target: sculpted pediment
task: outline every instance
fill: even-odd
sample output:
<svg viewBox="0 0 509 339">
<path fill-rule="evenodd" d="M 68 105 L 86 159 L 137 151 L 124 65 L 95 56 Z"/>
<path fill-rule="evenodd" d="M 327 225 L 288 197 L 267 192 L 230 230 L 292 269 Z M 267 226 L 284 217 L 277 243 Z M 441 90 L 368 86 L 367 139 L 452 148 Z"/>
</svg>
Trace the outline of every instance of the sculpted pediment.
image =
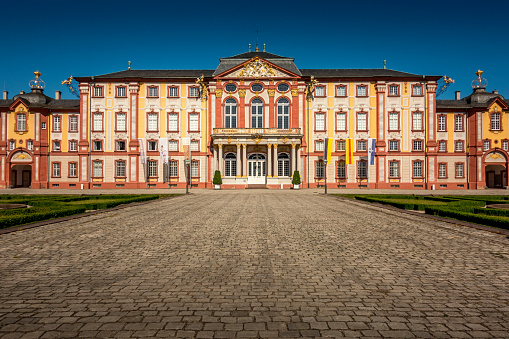
<svg viewBox="0 0 509 339">
<path fill-rule="evenodd" d="M 279 69 L 271 64 L 257 57 L 241 65 L 241 67 L 234 70 L 229 73 L 223 75 L 224 77 L 229 78 L 269 78 L 273 77 L 278 78 L 290 77 L 294 77 L 295 75 L 283 72 Z"/>
</svg>

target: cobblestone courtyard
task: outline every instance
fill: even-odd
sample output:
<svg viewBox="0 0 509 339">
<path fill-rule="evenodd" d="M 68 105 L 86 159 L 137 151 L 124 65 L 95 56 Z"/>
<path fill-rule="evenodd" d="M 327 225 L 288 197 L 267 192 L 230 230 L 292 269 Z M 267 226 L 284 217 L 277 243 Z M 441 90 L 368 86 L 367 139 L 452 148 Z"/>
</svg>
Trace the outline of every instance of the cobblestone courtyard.
<svg viewBox="0 0 509 339">
<path fill-rule="evenodd" d="M 509 239 L 500 235 L 346 201 L 307 191 L 233 190 L 227 191 L 195 190 L 191 195 L 95 215 L 0 236 L 0 338 L 124 337 L 190 337 L 205 338 L 338 337 L 509 338 Z"/>
</svg>

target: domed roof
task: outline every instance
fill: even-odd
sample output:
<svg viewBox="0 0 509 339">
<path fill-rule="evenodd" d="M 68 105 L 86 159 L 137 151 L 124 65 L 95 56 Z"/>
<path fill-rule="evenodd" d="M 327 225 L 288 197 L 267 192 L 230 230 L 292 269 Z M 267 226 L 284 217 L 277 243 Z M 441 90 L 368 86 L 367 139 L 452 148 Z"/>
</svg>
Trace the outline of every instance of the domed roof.
<svg viewBox="0 0 509 339">
<path fill-rule="evenodd" d="M 33 87 L 31 93 L 19 94 L 13 97 L 13 101 L 15 101 L 19 98 L 26 102 L 29 106 L 44 106 L 52 101 L 53 101 L 53 99 L 47 96 L 42 93 L 42 89 L 34 88 Z"/>
</svg>

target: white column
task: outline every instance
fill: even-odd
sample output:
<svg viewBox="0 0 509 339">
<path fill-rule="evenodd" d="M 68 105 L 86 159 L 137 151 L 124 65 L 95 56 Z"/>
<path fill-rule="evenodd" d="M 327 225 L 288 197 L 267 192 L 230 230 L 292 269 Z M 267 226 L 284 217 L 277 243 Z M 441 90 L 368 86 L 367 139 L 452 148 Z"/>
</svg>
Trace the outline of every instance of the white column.
<svg viewBox="0 0 509 339">
<path fill-rule="evenodd" d="M 218 162 L 217 155 L 217 149 L 214 147 L 212 147 L 213 156 L 212 167 L 212 175 L 214 174 L 217 169 L 217 160 Z"/>
<path fill-rule="evenodd" d="M 291 156 L 291 165 L 290 176 L 293 176 L 293 173 L 296 169 L 297 171 L 296 164 L 297 164 L 296 157 L 296 144 L 292 143 Z"/>
<path fill-rule="evenodd" d="M 222 144 L 218 144 L 219 152 L 219 157 L 218 162 L 219 166 L 219 170 L 222 176 L 223 176 L 223 146 Z"/>
<path fill-rule="evenodd" d="M 272 144 L 267 144 L 267 177 L 272 177 Z"/>
<path fill-rule="evenodd" d="M 278 177 L 277 173 L 277 161 L 278 151 L 277 153 L 278 144 L 275 144 L 273 145 L 274 149 L 274 158 L 273 173 L 273 177 Z"/>
<path fill-rule="evenodd" d="M 236 144 L 237 148 L 237 160 L 236 175 L 237 177 L 241 177 L 241 168 L 240 164 L 241 154 L 241 144 L 238 143 Z"/>
<path fill-rule="evenodd" d="M 242 165 L 243 171 L 243 176 L 246 177 L 247 177 L 248 173 L 247 164 L 247 144 L 242 144 L 243 150 L 243 167 Z"/>
</svg>

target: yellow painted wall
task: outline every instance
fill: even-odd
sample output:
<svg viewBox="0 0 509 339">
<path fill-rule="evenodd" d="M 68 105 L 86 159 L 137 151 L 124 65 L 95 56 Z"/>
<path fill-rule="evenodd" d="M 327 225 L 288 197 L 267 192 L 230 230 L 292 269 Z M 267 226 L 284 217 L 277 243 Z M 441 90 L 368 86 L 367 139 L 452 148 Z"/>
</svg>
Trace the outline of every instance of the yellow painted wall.
<svg viewBox="0 0 509 339">
<path fill-rule="evenodd" d="M 25 105 L 19 104 L 15 109 L 15 111 L 7 115 L 8 123 L 7 128 L 8 130 L 7 134 L 9 139 L 13 138 L 17 140 L 16 147 L 20 147 L 26 148 L 26 141 L 30 139 L 35 141 L 35 113 L 31 113 Z M 16 113 L 22 113 L 26 114 L 26 125 L 27 131 L 22 133 L 15 132 L 17 120 L 16 117 Z M 23 144 L 19 144 L 19 140 L 23 140 Z"/>
</svg>

